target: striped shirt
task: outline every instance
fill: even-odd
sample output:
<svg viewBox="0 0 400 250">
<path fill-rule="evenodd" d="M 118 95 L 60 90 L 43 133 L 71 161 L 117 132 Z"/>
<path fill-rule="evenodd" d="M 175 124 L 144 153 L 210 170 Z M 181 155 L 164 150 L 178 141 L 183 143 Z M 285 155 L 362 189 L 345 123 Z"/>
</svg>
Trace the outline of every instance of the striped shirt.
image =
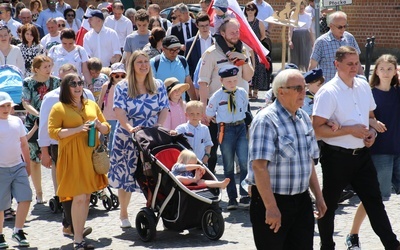
<svg viewBox="0 0 400 250">
<path fill-rule="evenodd" d="M 309 180 L 311 175 L 313 160 L 319 157 L 319 151 L 314 131 L 307 113 L 303 109 L 298 109 L 295 118 L 276 100 L 273 104 L 262 110 L 254 119 L 250 128 L 249 147 L 249 159 L 250 163 L 246 180 L 249 184 L 255 185 L 254 173 L 251 164 L 252 161 L 260 159 L 269 161 L 267 166 L 270 177 L 271 186 L 273 193 L 284 195 L 293 195 L 305 192 L 309 187 Z"/>
</svg>

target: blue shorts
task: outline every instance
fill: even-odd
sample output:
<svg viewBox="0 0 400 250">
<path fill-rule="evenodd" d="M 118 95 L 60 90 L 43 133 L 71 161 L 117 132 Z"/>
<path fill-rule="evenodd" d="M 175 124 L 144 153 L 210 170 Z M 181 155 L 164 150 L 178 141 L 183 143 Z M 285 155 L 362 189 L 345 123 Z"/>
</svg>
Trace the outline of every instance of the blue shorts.
<svg viewBox="0 0 400 250">
<path fill-rule="evenodd" d="M 11 195 L 15 198 L 17 202 L 32 201 L 32 190 L 31 190 L 27 172 L 25 167 L 25 163 L 21 163 L 13 167 L 7 168 L 0 168 L 0 211 L 3 211 L 11 207 Z"/>
</svg>

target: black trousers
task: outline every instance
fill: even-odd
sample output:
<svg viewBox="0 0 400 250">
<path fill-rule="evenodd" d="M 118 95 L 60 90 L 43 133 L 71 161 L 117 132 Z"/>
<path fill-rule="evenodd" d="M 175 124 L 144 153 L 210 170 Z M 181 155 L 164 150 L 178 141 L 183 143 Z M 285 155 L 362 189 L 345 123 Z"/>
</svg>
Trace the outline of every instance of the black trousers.
<svg viewBox="0 0 400 250">
<path fill-rule="evenodd" d="M 266 214 L 266 210 L 263 202 L 260 196 L 256 186 L 252 186 L 252 192 L 250 208 L 250 219 L 252 224 L 254 240 L 257 249 L 264 250 L 313 250 L 314 224 L 315 223 L 311 199 L 308 191 L 300 194 L 292 195 L 284 195 L 274 194 L 277 204 L 281 214 L 281 227 L 276 234 L 274 233 L 265 222 Z"/>
<path fill-rule="evenodd" d="M 327 210 L 324 217 L 318 220 L 318 225 L 321 241 L 321 250 L 331 249 L 335 249 L 335 244 L 333 240 L 335 211 L 338 207 L 338 201 L 343 189 L 350 183 L 358 195 L 364 206 L 368 215 L 371 225 L 374 231 L 379 237 L 385 248 L 390 250 L 395 249 L 399 246 L 399 242 L 392 230 L 391 225 L 384 207 L 381 196 L 376 171 L 370 156 L 369 150 L 365 149 L 357 155 L 337 151 L 323 144 L 321 151 L 321 155 L 320 160 L 322 168 L 323 178 L 323 196 L 327 206 Z"/>
</svg>

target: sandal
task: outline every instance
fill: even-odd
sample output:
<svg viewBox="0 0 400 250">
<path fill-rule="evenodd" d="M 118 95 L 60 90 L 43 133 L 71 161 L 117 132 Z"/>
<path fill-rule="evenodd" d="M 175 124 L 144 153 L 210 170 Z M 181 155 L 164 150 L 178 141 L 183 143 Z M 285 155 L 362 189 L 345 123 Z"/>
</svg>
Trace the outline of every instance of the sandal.
<svg viewBox="0 0 400 250">
<path fill-rule="evenodd" d="M 258 90 L 253 90 L 253 98 L 258 100 Z"/>
<path fill-rule="evenodd" d="M 90 244 L 86 244 L 86 243 L 83 239 L 83 241 L 79 243 L 75 242 L 74 243 L 75 247 L 74 245 L 74 249 L 79 250 L 94 249 L 96 248 L 94 246 Z"/>
</svg>

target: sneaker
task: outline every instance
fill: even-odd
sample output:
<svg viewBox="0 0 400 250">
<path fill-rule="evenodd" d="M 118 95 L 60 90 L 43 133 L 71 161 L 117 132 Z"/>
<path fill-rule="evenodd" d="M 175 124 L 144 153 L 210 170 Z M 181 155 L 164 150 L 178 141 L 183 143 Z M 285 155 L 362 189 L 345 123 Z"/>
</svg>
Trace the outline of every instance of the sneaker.
<svg viewBox="0 0 400 250">
<path fill-rule="evenodd" d="M 236 199 L 230 199 L 228 203 L 227 210 L 236 210 L 238 207 L 238 203 Z"/>
<path fill-rule="evenodd" d="M 74 235 L 72 231 L 71 226 L 67 226 L 69 227 L 63 227 L 62 232 L 64 236 L 69 237 L 73 237 Z"/>
<path fill-rule="evenodd" d="M 346 200 L 351 198 L 356 194 L 351 190 L 343 190 L 339 199 L 338 203 L 341 203 Z"/>
<path fill-rule="evenodd" d="M 26 238 L 26 236 L 25 238 L 26 233 L 22 231 L 24 230 L 19 230 L 18 233 L 14 233 L 12 236 L 12 239 L 17 242 L 18 242 L 20 247 L 29 247 L 29 243 Z"/>
<path fill-rule="evenodd" d="M 131 223 L 130 223 L 129 219 L 121 219 L 121 222 L 120 227 L 123 228 L 129 228 L 131 227 Z"/>
<path fill-rule="evenodd" d="M 250 202 L 251 198 L 248 196 L 244 196 L 240 198 L 239 203 L 239 207 L 246 208 L 248 208 L 250 206 Z"/>
<path fill-rule="evenodd" d="M 8 248 L 8 245 L 6 241 L 5 240 L 4 234 L 0 234 L 0 249 L 4 249 Z"/>
<path fill-rule="evenodd" d="M 347 250 L 361 250 L 358 234 L 349 234 L 346 236 L 346 240 L 345 245 L 347 246 Z"/>
<path fill-rule="evenodd" d="M 83 238 L 84 238 L 88 235 L 92 233 L 92 228 L 90 227 L 85 227 L 83 231 Z"/>
</svg>

